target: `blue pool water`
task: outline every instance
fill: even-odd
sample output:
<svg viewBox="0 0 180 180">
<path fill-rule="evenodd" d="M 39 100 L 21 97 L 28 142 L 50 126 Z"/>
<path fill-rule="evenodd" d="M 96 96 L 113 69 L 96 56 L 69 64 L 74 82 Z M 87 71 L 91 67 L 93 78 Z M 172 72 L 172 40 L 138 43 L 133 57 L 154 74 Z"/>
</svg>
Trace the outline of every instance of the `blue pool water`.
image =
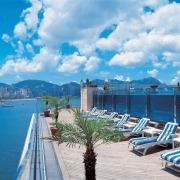
<svg viewBox="0 0 180 180">
<path fill-rule="evenodd" d="M 0 179 L 5 180 L 11 180 L 14 176 L 16 172 L 21 155 L 29 125 L 32 116 L 33 115 L 31 114 L 36 112 L 36 106 L 38 106 L 39 112 L 42 110 L 42 101 L 41 103 L 36 101 L 37 100 L 20 100 L 16 101 L 11 101 L 10 103 L 14 105 L 14 107 L 0 107 Z M 70 102 L 72 106 L 76 106 L 80 105 L 80 99 L 74 99 L 70 101 Z"/>
</svg>

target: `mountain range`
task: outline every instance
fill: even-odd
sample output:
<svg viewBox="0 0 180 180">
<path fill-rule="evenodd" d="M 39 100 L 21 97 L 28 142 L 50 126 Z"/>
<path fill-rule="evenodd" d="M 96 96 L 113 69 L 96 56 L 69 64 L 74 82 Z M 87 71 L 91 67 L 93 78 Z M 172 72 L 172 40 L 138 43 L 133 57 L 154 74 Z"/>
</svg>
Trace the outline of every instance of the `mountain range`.
<svg viewBox="0 0 180 180">
<path fill-rule="evenodd" d="M 55 89 L 59 89 L 59 90 L 64 87 L 72 85 L 73 86 L 79 86 L 80 84 L 81 83 L 72 82 L 61 85 L 59 85 L 52 83 L 40 80 L 26 80 L 10 85 L 4 83 L 0 83 L 0 88 L 5 87 L 10 87 L 14 89 L 27 88 L 33 89 L 34 88 L 41 87 L 47 89 L 51 88 Z M 112 79 L 109 80 L 110 84 L 114 85 L 115 84 L 125 84 L 130 83 L 136 85 L 140 84 L 141 85 L 145 85 L 145 86 L 153 84 L 164 85 L 160 81 L 155 78 L 151 77 L 147 78 L 145 78 L 138 80 L 133 80 L 129 82 L 120 80 Z M 95 79 L 90 82 L 93 84 L 98 84 L 96 85 L 100 86 L 104 84 L 104 80 L 100 79 Z"/>
<path fill-rule="evenodd" d="M 40 80 L 25 80 L 14 84 L 10 85 L 4 83 L 0 83 L 0 91 L 2 88 L 6 88 L 9 89 L 13 91 L 17 91 L 21 89 L 27 89 L 29 93 L 30 91 L 34 97 L 45 95 L 50 95 L 61 96 L 65 95 L 70 94 L 74 96 L 80 96 L 80 83 L 72 82 L 61 85 L 59 85 L 52 83 Z M 131 82 L 131 86 L 135 87 L 137 86 L 146 87 L 153 84 L 161 85 L 165 85 L 158 80 L 152 77 L 148 77 L 150 78 L 146 78 L 138 80 L 133 80 L 130 82 L 111 79 L 109 81 L 110 86 L 118 85 L 122 85 L 127 86 L 129 82 L 130 84 Z M 92 84 L 97 84 L 97 86 L 103 86 L 104 82 L 105 81 L 100 79 L 96 79 L 91 81 Z M 83 83 L 86 84 L 86 82 Z"/>
</svg>

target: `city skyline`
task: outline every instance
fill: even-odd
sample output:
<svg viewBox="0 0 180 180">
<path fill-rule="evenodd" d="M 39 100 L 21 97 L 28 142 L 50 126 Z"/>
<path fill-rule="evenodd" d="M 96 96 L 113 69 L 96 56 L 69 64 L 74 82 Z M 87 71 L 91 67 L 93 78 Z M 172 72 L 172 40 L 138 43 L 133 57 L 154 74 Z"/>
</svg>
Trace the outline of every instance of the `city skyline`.
<svg viewBox="0 0 180 180">
<path fill-rule="evenodd" d="M 157 0 L 136 1 L 136 3 L 131 0 L 124 1 L 116 0 L 98 0 L 94 1 L 90 0 L 79 0 L 75 1 L 67 0 L 43 0 L 1 0 L 0 43 L 0 82 L 10 84 L 29 79 L 33 79 L 42 80 L 58 84 L 62 84 L 74 81 L 79 83 L 81 79 L 115 79 L 129 81 L 150 77 L 154 77 L 163 83 L 175 85 L 180 81 L 180 26 L 179 22 L 180 16 L 180 0 L 162 0 Z"/>
</svg>

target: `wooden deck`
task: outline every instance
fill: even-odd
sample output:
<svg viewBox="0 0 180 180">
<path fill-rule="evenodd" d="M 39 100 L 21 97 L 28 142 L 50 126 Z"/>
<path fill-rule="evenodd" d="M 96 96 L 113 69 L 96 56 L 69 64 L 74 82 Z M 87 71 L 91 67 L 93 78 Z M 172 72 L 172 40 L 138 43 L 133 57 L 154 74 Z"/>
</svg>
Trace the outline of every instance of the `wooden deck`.
<svg viewBox="0 0 180 180">
<path fill-rule="evenodd" d="M 132 147 L 128 148 L 128 144 L 127 140 L 122 142 L 119 142 L 108 145 L 102 145 L 95 149 L 97 154 L 96 177 L 97 180 L 118 180 L 120 179 L 127 180 L 175 180 L 180 179 L 180 174 L 168 169 L 162 168 L 162 162 L 159 158 L 160 155 L 168 150 L 158 146 L 152 148 L 148 151 L 146 156 L 143 156 L 132 151 Z M 85 180 L 84 171 L 83 157 L 82 155 L 85 150 L 84 148 L 68 148 L 64 143 L 58 146 L 56 142 L 53 142 L 55 149 L 60 165 L 63 174 L 64 180 Z M 62 110 L 59 115 L 59 121 L 66 121 L 73 122 L 74 118 L 72 112 L 71 114 L 66 110 Z M 52 122 L 52 118 L 46 118 L 48 122 Z"/>
</svg>

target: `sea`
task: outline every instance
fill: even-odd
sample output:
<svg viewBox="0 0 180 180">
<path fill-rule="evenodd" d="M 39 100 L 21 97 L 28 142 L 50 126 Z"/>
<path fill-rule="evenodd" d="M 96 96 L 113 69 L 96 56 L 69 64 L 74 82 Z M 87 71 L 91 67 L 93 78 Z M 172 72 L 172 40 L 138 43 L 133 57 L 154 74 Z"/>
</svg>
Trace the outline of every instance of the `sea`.
<svg viewBox="0 0 180 180">
<path fill-rule="evenodd" d="M 17 100 L 7 102 L 13 105 L 13 107 L 0 107 L 0 180 L 12 180 L 16 173 L 16 172 L 19 162 L 24 145 L 31 118 L 33 113 L 42 112 L 43 106 L 44 106 L 43 102 L 40 102 L 34 99 L 34 100 L 30 99 L 32 100 Z M 80 106 L 80 98 L 76 98 L 71 100 L 70 101 L 71 106 Z"/>
</svg>

